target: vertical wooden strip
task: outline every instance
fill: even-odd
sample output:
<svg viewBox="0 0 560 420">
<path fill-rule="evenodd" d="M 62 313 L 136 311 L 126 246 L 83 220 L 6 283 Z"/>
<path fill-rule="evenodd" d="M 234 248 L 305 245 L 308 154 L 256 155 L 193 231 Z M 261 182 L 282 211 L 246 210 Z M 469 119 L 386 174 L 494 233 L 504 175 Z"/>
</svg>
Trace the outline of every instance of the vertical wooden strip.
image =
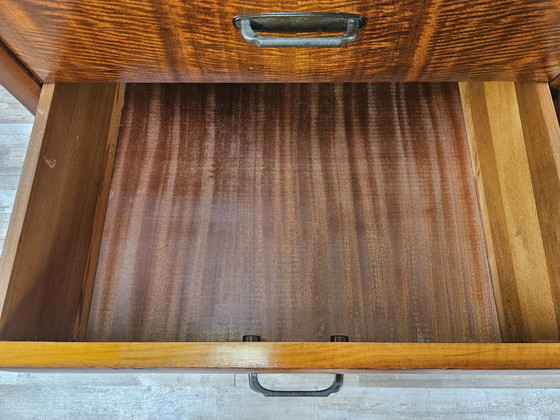
<svg viewBox="0 0 560 420">
<path fill-rule="evenodd" d="M 89 313 L 95 280 L 106 212 L 112 177 L 121 120 L 121 113 L 124 101 L 125 91 L 126 84 L 118 84 L 116 93 L 114 98 L 113 111 L 108 131 L 105 149 L 105 156 L 104 167 L 102 171 L 102 178 L 95 210 L 93 224 L 87 257 L 85 278 L 84 276 L 81 310 L 77 315 L 74 331 L 74 339 L 79 340 L 84 340 L 88 323 Z"/>
<path fill-rule="evenodd" d="M 504 230 L 505 223 L 499 223 L 504 217 L 502 213 L 503 207 L 495 184 L 490 183 L 486 185 L 483 181 L 483 177 L 496 178 L 494 162 L 494 151 L 491 141 L 488 114 L 486 104 L 482 101 L 475 107 L 466 106 L 466 101 L 470 101 L 472 97 L 484 96 L 484 88 L 483 83 L 470 83 L 468 91 L 464 85 L 460 84 L 461 97 L 463 104 L 463 110 L 468 137 L 471 160 L 475 177 L 482 223 L 487 247 L 488 261 L 492 278 L 494 293 L 502 338 L 507 341 L 509 337 L 508 320 L 520 317 L 516 284 L 513 280 L 514 276 L 510 273 L 502 276 L 500 282 L 497 275 L 498 269 L 491 228 L 495 231 Z M 511 268 L 510 253 L 504 252 L 501 256 L 507 261 L 501 262 L 500 267 L 502 271 Z M 487 203 L 486 197 L 488 195 L 496 198 Z M 484 152 L 479 157 L 478 150 L 479 146 Z M 506 236 L 505 231 L 500 235 L 496 232 L 497 236 Z M 515 312 L 511 314 L 506 314 L 506 310 Z M 493 218 L 489 219 L 489 214 L 494 214 Z M 481 167 L 486 169 L 481 173 Z M 511 304 L 504 305 L 505 301 Z M 472 141 L 477 138 L 478 142 Z M 502 293 L 502 283 L 504 289 Z M 472 121 L 476 121 L 475 125 Z"/>
<path fill-rule="evenodd" d="M 14 211 L 15 222 L 11 224 L 6 243 L 8 251 L 2 258 L 0 268 L 3 283 L 7 289 L 0 324 L 0 338 L 12 340 L 73 340 L 82 328 L 79 324 L 89 303 L 96 263 L 114 152 L 121 111 L 123 85 L 69 84 L 46 85 L 46 92 L 42 97 L 37 120 L 30 143 L 31 149 L 27 156 Z"/>
<path fill-rule="evenodd" d="M 28 109 L 33 114 L 35 114 L 39 101 L 39 97 L 41 92 L 41 87 L 40 83 L 29 71 L 11 52 L 0 40 L 0 84 Z"/>
<path fill-rule="evenodd" d="M 543 95 L 538 83 L 515 84 L 511 82 L 461 83 L 460 88 L 471 151 L 471 157 L 475 170 L 482 214 L 503 337 L 507 341 L 558 340 L 558 288 L 559 278 L 558 263 L 560 219 L 557 214 L 560 197 L 557 159 L 555 161 L 554 144 L 558 142 L 557 129 L 551 131 L 558 123 L 552 121 L 553 109 L 550 104 L 542 107 Z"/>
</svg>

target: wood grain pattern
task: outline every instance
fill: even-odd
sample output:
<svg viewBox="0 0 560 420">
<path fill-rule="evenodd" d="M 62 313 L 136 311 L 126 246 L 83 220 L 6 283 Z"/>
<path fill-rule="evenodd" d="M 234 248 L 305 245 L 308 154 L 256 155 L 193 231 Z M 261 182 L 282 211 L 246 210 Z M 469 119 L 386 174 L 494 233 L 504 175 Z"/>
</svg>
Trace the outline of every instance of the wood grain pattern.
<svg viewBox="0 0 560 420">
<path fill-rule="evenodd" d="M 508 341 L 559 340 L 560 298 L 560 132 L 548 86 L 544 83 L 504 83 L 470 83 L 460 84 L 472 157 L 476 175 L 492 274 L 494 280 L 503 338 Z"/>
<path fill-rule="evenodd" d="M 539 344 L 469 343 L 454 344 L 432 343 L 218 343 L 82 343 L 16 342 L 0 342 L 0 367 L 103 368 L 141 368 L 190 369 L 203 371 L 240 372 L 254 371 L 285 372 L 358 372 L 364 370 L 409 369 L 560 369 L 560 343 Z"/>
<path fill-rule="evenodd" d="M 453 84 L 250 85 L 129 85 L 87 336 L 92 341 L 237 341 L 245 334 L 259 334 L 267 341 L 328 341 L 330 334 L 346 334 L 354 341 L 500 341 L 457 86 Z"/>
<path fill-rule="evenodd" d="M 0 315 L 5 302 L 6 295 L 10 281 L 19 243 L 30 198 L 33 182 L 37 168 L 37 163 L 40 159 L 40 153 L 54 91 L 54 84 L 46 84 L 41 92 L 37 115 L 34 122 L 25 157 L 14 203 L 11 214 L 10 221 L 2 253 L 0 256 Z"/>
<path fill-rule="evenodd" d="M 115 149 L 124 90 L 124 86 L 106 85 L 57 84 L 45 86 L 28 152 L 0 267 L 3 288 L 6 292 L 0 324 L 0 338 L 31 340 L 70 340 L 77 337 L 82 307 L 87 305 L 89 299 L 86 293 L 92 289 L 93 273 L 91 267 L 95 267 L 105 209 L 103 204 L 108 193 L 108 178 Z"/>
<path fill-rule="evenodd" d="M 12 53 L 0 40 L 0 84 L 25 106 L 31 113 L 35 114 L 39 100 L 41 89 L 41 84 L 17 58 Z"/>
<path fill-rule="evenodd" d="M 560 4 L 555 0 L 528 1 L 520 0 L 491 1 L 487 0 L 379 0 L 374 2 L 346 0 L 321 0 L 310 2 L 261 0 L 257 2 L 205 0 L 182 1 L 121 0 L 109 2 L 101 0 L 4 0 L 1 16 L 0 37 L 43 81 L 218 82 L 268 82 L 401 81 L 512 80 L 516 79 L 551 80 L 560 73 Z M 369 19 L 357 42 L 340 49 L 261 49 L 244 43 L 231 21 L 236 14 L 273 11 L 323 11 L 360 13 Z"/>
</svg>

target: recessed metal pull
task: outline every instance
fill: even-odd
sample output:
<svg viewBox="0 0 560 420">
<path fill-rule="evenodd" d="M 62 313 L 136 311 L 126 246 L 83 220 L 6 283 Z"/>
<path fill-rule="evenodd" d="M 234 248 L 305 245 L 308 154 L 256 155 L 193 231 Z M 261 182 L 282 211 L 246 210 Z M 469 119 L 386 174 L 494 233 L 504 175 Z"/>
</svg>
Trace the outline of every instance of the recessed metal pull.
<svg viewBox="0 0 560 420">
<path fill-rule="evenodd" d="M 259 381 L 257 373 L 249 374 L 249 384 L 252 390 L 262 394 L 267 397 L 326 397 L 333 393 L 339 392 L 343 385 L 343 374 L 335 374 L 335 378 L 332 384 L 327 388 L 320 390 L 300 391 L 278 390 L 274 390 L 268 389 L 262 386 Z M 252 335 L 247 335 L 243 337 L 243 342 L 256 342 L 261 341 L 260 336 Z M 341 335 L 331 336 L 330 342 L 348 342 L 348 337 Z"/>
<path fill-rule="evenodd" d="M 339 47 L 355 41 L 362 26 L 366 23 L 367 19 L 359 14 L 313 12 L 279 12 L 275 13 L 269 13 L 238 15 L 233 20 L 234 26 L 241 30 L 241 35 L 246 42 L 260 47 Z M 311 37 L 270 37 L 261 35 L 256 32 L 292 33 L 324 32 L 328 33 L 344 31 L 341 35 L 333 36 Z"/>
</svg>

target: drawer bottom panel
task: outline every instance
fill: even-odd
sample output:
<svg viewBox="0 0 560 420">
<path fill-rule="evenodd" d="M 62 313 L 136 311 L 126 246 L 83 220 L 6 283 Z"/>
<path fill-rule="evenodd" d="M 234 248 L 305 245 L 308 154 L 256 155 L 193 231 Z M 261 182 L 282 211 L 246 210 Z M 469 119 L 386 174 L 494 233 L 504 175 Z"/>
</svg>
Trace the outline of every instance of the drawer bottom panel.
<svg viewBox="0 0 560 420">
<path fill-rule="evenodd" d="M 349 335 L 351 341 L 419 342 L 495 342 L 501 340 L 458 86 L 454 84 L 128 85 L 86 337 L 90 341 L 239 341 L 244 334 L 260 335 L 265 341 L 328 341 L 333 334 Z"/>
</svg>

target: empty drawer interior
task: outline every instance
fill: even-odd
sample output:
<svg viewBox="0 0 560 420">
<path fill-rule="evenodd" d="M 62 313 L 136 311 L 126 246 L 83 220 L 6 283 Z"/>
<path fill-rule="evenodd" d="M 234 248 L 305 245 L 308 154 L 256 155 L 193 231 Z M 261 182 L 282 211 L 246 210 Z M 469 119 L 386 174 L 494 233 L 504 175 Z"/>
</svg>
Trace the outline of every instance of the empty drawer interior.
<svg viewBox="0 0 560 420">
<path fill-rule="evenodd" d="M 458 89 L 455 84 L 360 84 L 324 85 L 134 85 L 128 87 L 87 332 L 88 341 L 239 341 L 244 334 L 256 334 L 268 341 L 327 341 L 334 333 L 347 335 L 354 341 L 496 341 L 500 338 Z"/>
<path fill-rule="evenodd" d="M 264 341 L 328 341 L 331 335 L 347 335 L 351 341 L 378 342 L 501 342 L 504 338 L 503 312 L 508 302 L 491 277 L 493 255 L 486 237 L 459 87 L 456 83 L 372 84 L 131 84 L 126 87 L 114 164 L 109 172 L 107 201 L 102 214 L 97 245 L 86 264 L 92 284 L 70 291 L 53 274 L 30 273 L 15 263 L 7 290 L 0 331 L 3 340 L 153 341 L 240 341 L 243 335 L 260 335 Z M 22 277 L 35 275 L 43 289 L 24 287 Z M 55 225 L 47 250 L 58 247 Z M 66 316 L 65 332 L 60 332 L 58 316 Z M 16 250 L 26 245 L 23 233 Z M 66 223 L 62 216 L 51 223 Z"/>
</svg>

